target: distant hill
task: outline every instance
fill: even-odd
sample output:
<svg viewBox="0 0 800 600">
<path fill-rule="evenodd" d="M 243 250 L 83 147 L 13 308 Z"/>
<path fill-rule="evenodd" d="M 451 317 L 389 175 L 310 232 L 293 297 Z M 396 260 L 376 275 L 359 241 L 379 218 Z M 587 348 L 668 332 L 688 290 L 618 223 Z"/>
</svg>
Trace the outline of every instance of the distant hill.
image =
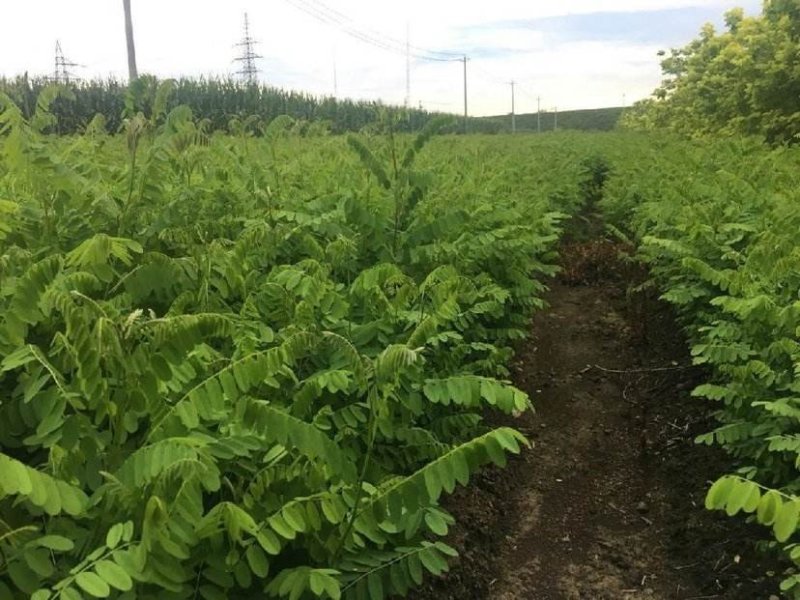
<svg viewBox="0 0 800 600">
<path fill-rule="evenodd" d="M 606 131 L 614 129 L 623 112 L 623 107 L 578 110 L 557 112 L 558 129 L 583 130 L 597 130 Z M 511 115 L 503 115 L 475 118 L 471 120 L 480 122 L 482 127 L 500 132 L 511 132 Z M 526 132 L 537 131 L 537 113 L 516 115 L 516 127 L 518 132 Z M 542 132 L 554 130 L 555 112 L 541 112 L 541 128 Z"/>
</svg>

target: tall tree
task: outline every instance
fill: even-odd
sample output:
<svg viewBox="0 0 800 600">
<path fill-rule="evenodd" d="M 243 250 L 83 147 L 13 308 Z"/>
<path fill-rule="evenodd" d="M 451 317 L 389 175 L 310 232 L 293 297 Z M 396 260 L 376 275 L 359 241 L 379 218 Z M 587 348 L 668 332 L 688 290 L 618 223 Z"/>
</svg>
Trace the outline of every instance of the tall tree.
<svg viewBox="0 0 800 600">
<path fill-rule="evenodd" d="M 703 27 L 698 38 L 685 47 L 671 50 L 662 61 L 664 80 L 651 99 L 637 103 L 624 117 L 623 124 L 635 128 L 664 128 L 691 135 L 718 134 L 741 134 L 762 136 L 771 143 L 800 143 L 800 0 L 766 0 L 761 16 L 746 17 L 741 9 L 730 10 L 725 17 L 726 30 L 718 32 L 710 24 Z"/>
<path fill-rule="evenodd" d="M 130 0 L 123 0 L 124 11 L 125 15 L 125 23 L 127 47 L 129 78 L 130 81 L 134 81 L 138 76 L 136 62 L 135 47 L 134 42 Z"/>
</svg>

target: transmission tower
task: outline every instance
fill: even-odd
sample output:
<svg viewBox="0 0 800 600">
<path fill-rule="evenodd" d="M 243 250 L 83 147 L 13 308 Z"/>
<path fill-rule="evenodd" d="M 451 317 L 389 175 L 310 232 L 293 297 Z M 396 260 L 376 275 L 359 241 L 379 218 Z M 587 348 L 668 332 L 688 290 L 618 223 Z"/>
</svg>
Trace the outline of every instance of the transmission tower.
<svg viewBox="0 0 800 600">
<path fill-rule="evenodd" d="M 242 41 L 235 46 L 242 48 L 242 54 L 234 60 L 241 63 L 241 69 L 236 73 L 245 81 L 252 84 L 257 82 L 260 70 L 256 66 L 255 60 L 263 57 L 255 53 L 255 46 L 258 42 L 250 36 L 248 14 L 244 13 L 244 35 Z"/>
<path fill-rule="evenodd" d="M 72 67 L 78 67 L 80 65 L 65 58 L 60 42 L 57 39 L 55 49 L 55 68 L 53 76 L 53 80 L 55 83 L 66 84 L 76 79 L 75 75 L 69 69 Z"/>
</svg>

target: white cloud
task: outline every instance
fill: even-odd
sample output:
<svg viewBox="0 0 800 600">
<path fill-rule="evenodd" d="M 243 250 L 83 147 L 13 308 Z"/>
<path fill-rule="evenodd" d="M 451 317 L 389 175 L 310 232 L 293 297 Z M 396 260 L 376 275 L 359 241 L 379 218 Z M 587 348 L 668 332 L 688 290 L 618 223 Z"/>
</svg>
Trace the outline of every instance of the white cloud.
<svg viewBox="0 0 800 600">
<path fill-rule="evenodd" d="M 620 104 L 624 92 L 630 101 L 647 95 L 660 80 L 655 47 L 617 42 L 590 42 L 555 45 L 541 32 L 491 26 L 491 24 L 563 15 L 604 11 L 646 11 L 694 6 L 726 6 L 718 0 L 605 0 L 600 8 L 596 0 L 457 2 L 408 0 L 404 3 L 360 0 L 324 0 L 329 6 L 352 18 L 359 26 L 404 41 L 408 22 L 413 44 L 424 48 L 460 50 L 465 46 L 511 51 L 496 57 L 475 57 L 469 64 L 470 105 L 472 114 L 495 114 L 509 111 L 509 79 L 521 80 L 520 105 L 529 110 L 531 95 L 541 95 L 546 106 L 573 108 Z M 266 81 L 319 94 L 333 93 L 334 55 L 340 95 L 402 103 L 405 95 L 405 57 L 360 42 L 300 11 L 285 0 L 226 0 L 132 0 L 139 69 L 162 76 L 224 74 L 235 72 L 236 43 L 241 35 L 243 12 L 249 12 L 254 36 L 260 40 L 258 50 L 265 58 L 259 63 Z M 125 76 L 126 64 L 121 0 L 16 0 L 4 7 L 5 25 L 0 41 L 0 74 L 46 74 L 52 71 L 55 40 L 59 38 L 68 57 L 87 66 L 77 71 L 84 76 Z M 415 63 L 412 70 L 412 100 L 433 109 L 461 111 L 461 63 Z M 294 0 L 313 5 L 318 0 Z"/>
</svg>

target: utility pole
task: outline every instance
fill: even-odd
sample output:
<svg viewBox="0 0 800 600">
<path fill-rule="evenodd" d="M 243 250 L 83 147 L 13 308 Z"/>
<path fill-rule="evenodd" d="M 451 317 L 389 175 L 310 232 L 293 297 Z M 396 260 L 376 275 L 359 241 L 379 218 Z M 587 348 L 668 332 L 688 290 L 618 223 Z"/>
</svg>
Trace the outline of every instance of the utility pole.
<svg viewBox="0 0 800 600">
<path fill-rule="evenodd" d="M 554 107 L 554 131 L 558 130 L 557 129 L 558 123 L 558 106 Z"/>
<path fill-rule="evenodd" d="M 410 107 L 410 26 L 407 21 L 406 28 L 406 92 L 404 106 L 407 112 Z"/>
<path fill-rule="evenodd" d="M 540 96 L 537 96 L 537 133 L 541 133 L 541 100 Z"/>
<path fill-rule="evenodd" d="M 334 94 L 334 98 L 338 98 L 338 88 L 337 67 L 336 62 L 334 57 L 333 70 L 333 76 Z"/>
<path fill-rule="evenodd" d="M 333 54 L 333 78 L 334 98 L 338 98 L 338 84 L 337 71 L 336 52 L 334 47 Z"/>
<path fill-rule="evenodd" d="M 467 94 L 467 61 L 468 59 L 466 55 L 463 55 L 462 62 L 463 60 L 463 82 L 464 104 L 464 133 L 467 134 L 468 107 Z"/>
<path fill-rule="evenodd" d="M 256 65 L 256 59 L 263 58 L 254 51 L 257 41 L 250 36 L 249 25 L 248 13 L 244 14 L 244 35 L 242 41 L 236 45 L 242 48 L 242 54 L 234 60 L 242 63 L 242 67 L 237 73 L 245 81 L 249 84 L 253 84 L 257 83 L 259 71 Z"/>
<path fill-rule="evenodd" d="M 125 19 L 125 24 L 128 62 L 129 79 L 130 83 L 138 78 L 133 30 L 131 8 L 130 0 L 123 0 L 123 4 Z"/>
<path fill-rule="evenodd" d="M 57 39 L 55 49 L 55 67 L 53 79 L 56 84 L 68 84 L 73 77 L 74 79 L 73 73 L 69 72 L 69 67 L 81 66 L 76 63 L 70 61 L 65 58 L 59 41 Z"/>
<path fill-rule="evenodd" d="M 512 134 L 516 133 L 515 107 L 515 81 L 512 80 L 510 83 L 511 89 L 511 116 Z"/>
</svg>

